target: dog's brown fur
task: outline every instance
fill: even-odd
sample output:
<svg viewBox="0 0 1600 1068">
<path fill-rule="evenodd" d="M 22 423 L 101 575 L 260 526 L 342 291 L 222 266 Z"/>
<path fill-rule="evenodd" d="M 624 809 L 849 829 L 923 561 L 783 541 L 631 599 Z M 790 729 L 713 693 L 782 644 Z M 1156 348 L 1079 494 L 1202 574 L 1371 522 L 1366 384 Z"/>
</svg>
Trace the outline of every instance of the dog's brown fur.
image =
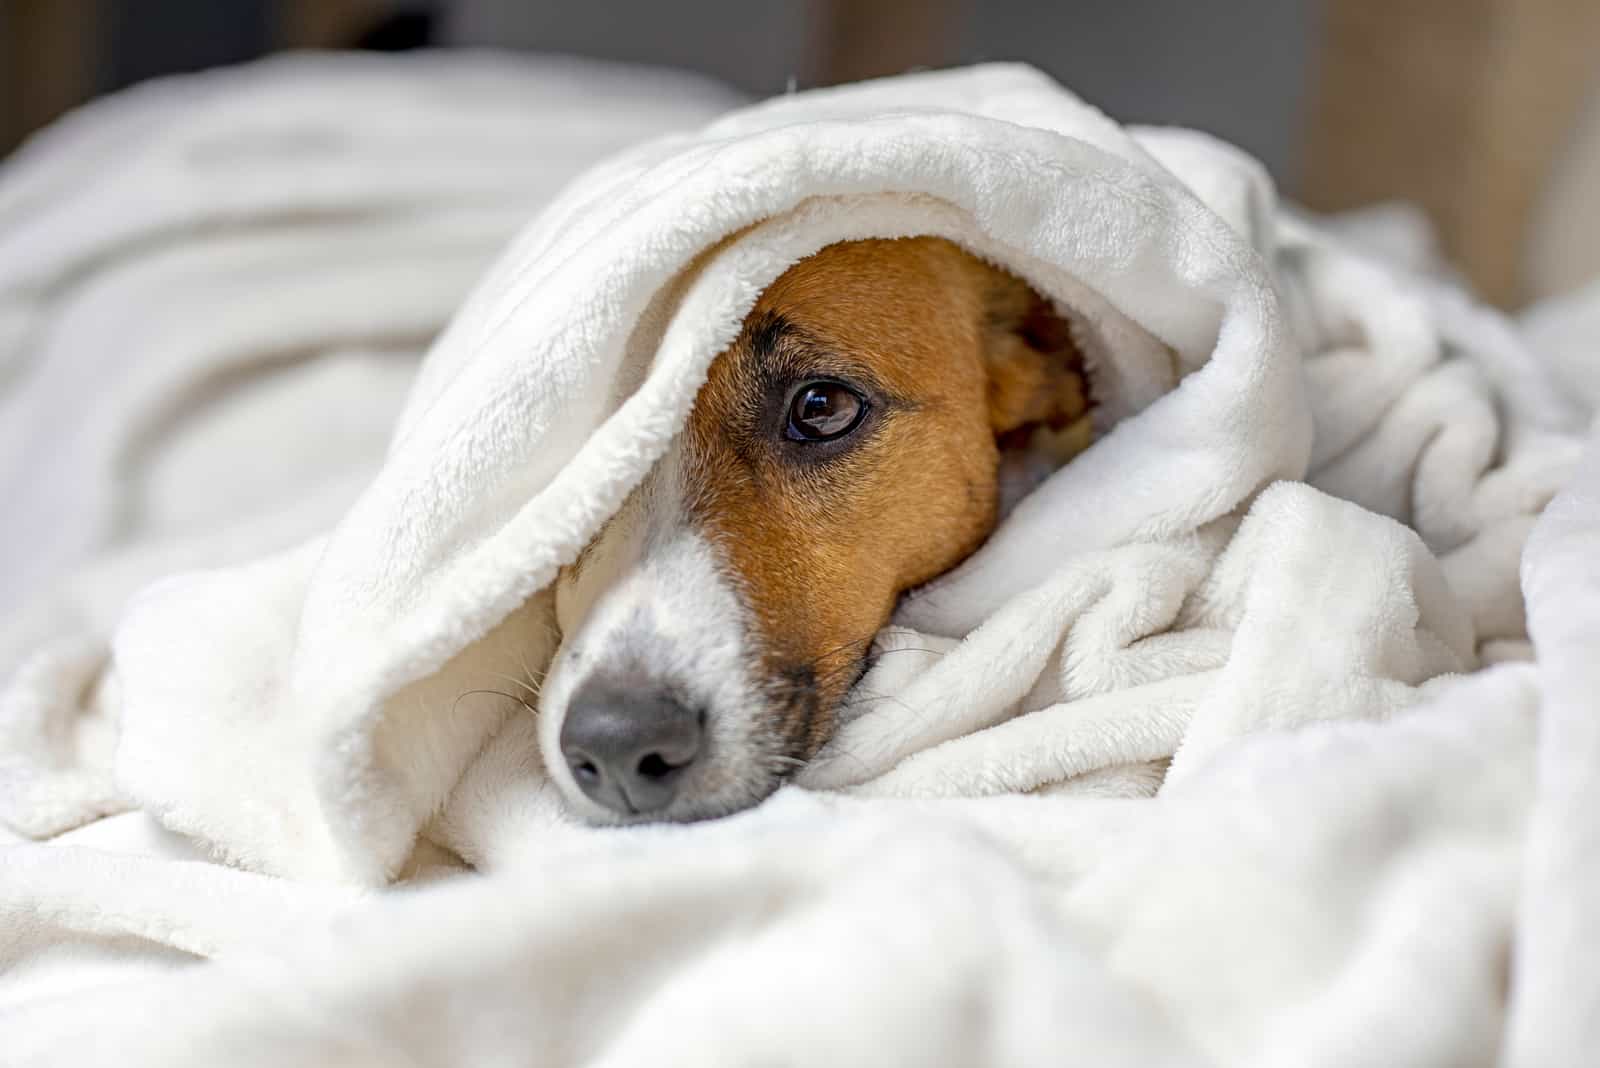
<svg viewBox="0 0 1600 1068">
<path fill-rule="evenodd" d="M 1000 453 L 1038 427 L 1060 428 L 1080 420 L 1088 409 L 1083 363 L 1065 322 L 1023 282 L 940 238 L 856 241 L 831 246 L 791 268 L 762 294 L 735 343 L 715 360 L 686 427 L 691 514 L 720 548 L 758 628 L 763 672 L 775 688 L 774 706 L 785 710 L 779 729 L 794 756 L 810 757 L 831 732 L 834 711 L 861 669 L 872 637 L 888 619 L 900 594 L 946 571 L 975 550 L 996 524 Z M 863 385 L 873 408 L 847 447 L 833 450 L 785 440 L 772 433 L 794 385 L 821 377 Z"/>
</svg>

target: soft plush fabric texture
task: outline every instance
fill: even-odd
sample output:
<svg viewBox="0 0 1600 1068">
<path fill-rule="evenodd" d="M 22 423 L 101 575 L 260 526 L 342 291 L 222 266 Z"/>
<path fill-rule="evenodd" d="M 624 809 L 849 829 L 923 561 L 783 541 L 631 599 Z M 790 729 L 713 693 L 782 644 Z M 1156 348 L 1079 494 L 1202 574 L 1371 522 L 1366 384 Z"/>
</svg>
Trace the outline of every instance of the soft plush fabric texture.
<svg viewBox="0 0 1600 1068">
<path fill-rule="evenodd" d="M 238 563 L 293 545 L 333 524 L 380 468 L 393 424 L 425 349 L 519 226 L 583 168 L 644 138 L 700 124 L 738 102 L 734 93 L 683 74 L 564 59 L 441 54 L 400 57 L 301 54 L 220 72 L 150 82 L 81 110 L 41 133 L 7 161 L 0 184 L 0 489 L 0 677 L 12 682 L 0 724 L 0 820 L 38 836 L 127 805 L 105 768 L 114 734 L 75 712 L 107 657 L 108 639 L 133 591 L 168 572 Z"/>
<path fill-rule="evenodd" d="M 128 595 L 113 567 L 35 581 L 47 607 L 20 612 L 0 719 L 0 815 L 20 841 L 0 854 L 0 1032 L 23 1063 L 984 1064 L 1565 1064 L 1599 1044 L 1600 971 L 1587 958 L 1600 879 L 1594 649 L 1600 648 L 1600 451 L 1583 452 L 1596 415 L 1583 313 L 1558 309 L 1521 327 L 1476 304 L 1442 275 L 1368 254 L 1360 237 L 1282 209 L 1256 163 L 1200 133 L 1120 127 L 1035 71 L 1002 64 L 791 95 L 632 148 L 581 176 L 519 233 L 428 351 L 380 457 L 309 523 L 310 492 L 240 523 L 272 551 L 160 557 L 195 569 Z M 797 259 L 839 239 L 938 233 L 1018 273 L 1070 316 L 1089 361 L 1099 438 L 1022 502 L 971 560 L 904 601 L 848 722 L 794 784 L 754 811 L 704 826 L 594 830 L 571 823 L 540 766 L 533 715 L 511 700 L 463 697 L 479 679 L 538 672 L 554 643 L 511 640 L 546 630 L 549 583 L 641 479 L 681 426 L 706 370 L 762 289 Z M 382 257 L 346 245 L 354 297 L 291 288 L 252 334 L 224 317 L 217 331 L 265 359 L 353 330 L 369 345 L 393 316 L 415 338 L 460 287 L 397 288 Z M 17 189 L 53 189 L 89 157 L 116 160 L 142 113 L 128 104 L 17 170 Z M 436 147 L 411 171 L 356 145 L 351 160 L 466 213 L 478 197 L 428 178 Z M 662 127 L 711 106 L 707 89 L 680 86 L 638 111 Z M 304 398 L 238 416 L 253 445 L 294 424 Z M 477 119 L 479 133 L 533 122 L 534 96 Z M 298 319 L 299 304 L 361 305 L 361 325 Z M 115 321 L 76 311 L 59 323 L 108 344 Z M 25 326 L 8 363 L 52 375 Z M 174 487 L 227 483 L 214 462 L 172 474 Z M 219 81 L 218 114 L 253 90 Z M 422 240 L 423 221 L 400 217 L 395 240 Z M 584 117 L 627 109 L 577 95 Z M 177 140 L 167 165 L 209 157 Z M 184 400 L 152 379 L 152 404 Z"/>
</svg>

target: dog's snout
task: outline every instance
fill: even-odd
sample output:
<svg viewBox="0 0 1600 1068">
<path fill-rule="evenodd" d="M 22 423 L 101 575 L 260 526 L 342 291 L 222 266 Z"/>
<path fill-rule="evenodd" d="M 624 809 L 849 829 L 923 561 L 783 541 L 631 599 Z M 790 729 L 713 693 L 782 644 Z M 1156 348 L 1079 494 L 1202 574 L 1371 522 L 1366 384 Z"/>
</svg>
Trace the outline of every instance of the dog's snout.
<svg viewBox="0 0 1600 1068">
<path fill-rule="evenodd" d="M 597 678 L 583 685 L 570 701 L 560 735 L 561 752 L 576 782 L 590 799 L 622 815 L 637 815 L 662 811 L 673 801 L 683 777 L 701 751 L 704 732 L 703 715 L 651 685 L 630 687 Z"/>
</svg>

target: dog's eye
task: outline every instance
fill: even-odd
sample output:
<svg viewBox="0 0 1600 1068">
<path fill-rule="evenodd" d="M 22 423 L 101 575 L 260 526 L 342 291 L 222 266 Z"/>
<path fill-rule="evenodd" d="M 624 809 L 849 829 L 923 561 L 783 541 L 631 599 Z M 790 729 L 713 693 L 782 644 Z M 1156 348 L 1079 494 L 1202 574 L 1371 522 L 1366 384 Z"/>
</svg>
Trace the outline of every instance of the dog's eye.
<svg viewBox="0 0 1600 1068">
<path fill-rule="evenodd" d="M 859 393 L 842 383 L 833 381 L 815 381 L 803 385 L 795 392 L 788 408 L 787 435 L 793 440 L 811 442 L 831 441 L 848 433 L 860 423 L 868 408 L 866 401 Z"/>
</svg>

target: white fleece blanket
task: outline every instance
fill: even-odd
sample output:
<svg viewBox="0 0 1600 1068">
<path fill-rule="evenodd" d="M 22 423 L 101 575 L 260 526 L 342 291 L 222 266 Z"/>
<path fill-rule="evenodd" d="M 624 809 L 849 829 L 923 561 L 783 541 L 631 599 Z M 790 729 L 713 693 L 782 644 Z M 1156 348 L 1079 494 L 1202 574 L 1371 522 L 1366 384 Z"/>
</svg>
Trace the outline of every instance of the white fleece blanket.
<svg viewBox="0 0 1600 1068">
<path fill-rule="evenodd" d="M 1582 456 L 1596 406 L 1582 310 L 1554 309 L 1519 329 L 1430 275 L 1369 258 L 1328 229 L 1283 212 L 1254 162 L 1197 133 L 1122 129 L 1029 68 L 990 66 L 786 97 L 629 151 L 580 178 L 519 235 L 429 351 L 371 481 L 321 534 L 248 563 L 166 579 L 117 612 L 114 668 L 103 670 L 93 627 L 65 628 L 19 662 L 0 712 L 7 749 L 1 818 L 33 842 L 0 853 L 0 1054 L 22 1063 L 927 1064 L 1572 1064 L 1600 1045 L 1599 897 L 1600 487 L 1600 446 Z M 551 650 L 509 647 L 505 618 L 548 613 L 546 586 L 646 472 L 682 423 L 706 367 L 763 287 L 798 258 L 842 238 L 940 233 L 1017 271 L 1074 317 L 1089 356 L 1102 436 L 1022 503 L 973 559 L 904 603 L 854 717 L 796 785 L 751 813 L 705 826 L 593 831 L 568 822 L 539 765 L 532 717 L 507 704 L 456 702 L 485 672 L 535 670 Z M 378 893 L 395 876 L 427 886 Z"/>
<path fill-rule="evenodd" d="M 110 744 L 71 716 L 106 659 L 108 637 L 133 590 L 170 571 L 237 563 L 296 543 L 333 523 L 380 467 L 388 438 L 422 353 L 518 226 L 586 166 L 644 138 L 700 124 L 736 103 L 733 93 L 682 74 L 564 59 L 517 60 L 489 55 L 304 55 L 218 72 L 149 83 L 76 112 L 29 143 L 0 172 L 0 644 L 0 680 L 17 676 L 0 723 L 0 820 L 37 837 L 128 804 L 98 759 L 79 759 L 79 750 Z"/>
</svg>

